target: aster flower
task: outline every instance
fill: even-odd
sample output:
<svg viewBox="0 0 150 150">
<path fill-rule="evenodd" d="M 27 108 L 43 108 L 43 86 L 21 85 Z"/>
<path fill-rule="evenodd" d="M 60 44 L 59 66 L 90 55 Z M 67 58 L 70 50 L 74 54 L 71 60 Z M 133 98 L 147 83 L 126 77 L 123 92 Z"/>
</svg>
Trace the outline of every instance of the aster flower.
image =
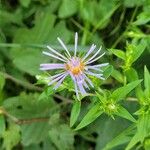
<svg viewBox="0 0 150 150">
<path fill-rule="evenodd" d="M 51 70 L 60 69 L 63 71 L 60 73 L 49 77 L 50 82 L 47 84 L 50 85 L 56 83 L 54 87 L 55 90 L 59 87 L 67 76 L 70 76 L 74 83 L 74 86 L 77 98 L 79 99 L 79 92 L 82 96 L 86 94 L 86 90 L 84 89 L 89 89 L 89 84 L 91 87 L 95 87 L 94 86 L 92 82 L 89 77 L 89 76 L 93 76 L 102 80 L 104 80 L 103 74 L 101 68 L 108 65 L 108 63 L 104 63 L 95 65 L 91 65 L 94 63 L 102 57 L 105 53 L 104 53 L 100 55 L 101 47 L 92 55 L 96 47 L 96 45 L 92 44 L 92 45 L 88 51 L 85 55 L 85 56 L 81 58 L 77 56 L 77 49 L 78 39 L 78 35 L 79 34 L 75 33 L 75 41 L 74 54 L 72 57 L 69 51 L 63 42 L 60 38 L 57 38 L 59 42 L 64 49 L 66 53 L 66 55 L 63 55 L 58 52 L 49 46 L 47 46 L 48 50 L 50 50 L 50 52 L 43 51 L 43 55 L 44 54 L 58 60 L 62 62 L 63 63 L 53 63 L 41 64 L 40 67 L 41 70 Z"/>
</svg>

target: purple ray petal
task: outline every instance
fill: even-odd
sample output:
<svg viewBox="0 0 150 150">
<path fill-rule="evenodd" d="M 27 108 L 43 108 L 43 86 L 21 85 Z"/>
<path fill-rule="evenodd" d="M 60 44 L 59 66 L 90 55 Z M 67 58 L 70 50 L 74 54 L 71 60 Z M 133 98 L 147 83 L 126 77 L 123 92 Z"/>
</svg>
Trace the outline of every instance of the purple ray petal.
<svg viewBox="0 0 150 150">
<path fill-rule="evenodd" d="M 89 71 L 84 72 L 89 75 L 94 76 L 103 80 L 104 80 L 106 79 L 102 77 L 103 75 L 104 74 L 99 74 L 93 73 Z"/>
<path fill-rule="evenodd" d="M 75 47 L 74 56 L 76 56 L 77 49 L 78 37 L 78 33 L 76 31 L 75 36 Z"/>
<path fill-rule="evenodd" d="M 90 64 L 96 61 L 102 57 L 102 56 L 106 54 L 104 52 L 103 54 L 92 60 L 84 64 Z"/>
<path fill-rule="evenodd" d="M 49 81 L 48 85 L 52 85 L 55 81 L 56 82 L 65 76 L 67 74 L 63 74 L 58 77 L 54 79 L 50 82 Z"/>
<path fill-rule="evenodd" d="M 89 50 L 86 55 L 82 58 L 82 61 L 84 61 L 92 52 L 96 47 L 96 45 L 92 44 L 91 48 Z"/>
<path fill-rule="evenodd" d="M 88 85 L 85 80 L 84 80 L 83 84 L 85 88 L 86 88 L 90 89 Z"/>
<path fill-rule="evenodd" d="M 80 100 L 78 91 L 77 86 L 77 84 L 75 80 L 74 83 L 76 95 L 78 100 Z"/>
<path fill-rule="evenodd" d="M 85 89 L 84 89 L 83 84 L 84 80 L 82 79 L 80 79 L 82 78 L 78 76 L 76 77 L 77 83 L 77 84 L 82 95 L 85 95 L 86 93 Z"/>
<path fill-rule="evenodd" d="M 59 37 L 57 38 L 59 42 L 66 51 L 69 57 L 71 57 L 71 56 L 67 48 L 61 39 Z"/>
<path fill-rule="evenodd" d="M 65 65 L 63 64 L 52 64 L 48 63 L 50 64 L 40 64 L 40 70 L 47 70 L 60 69 L 64 69 L 65 67 Z"/>
<path fill-rule="evenodd" d="M 52 54 L 48 52 L 43 51 L 42 53 L 51 57 L 55 58 L 64 62 L 68 62 L 67 61 L 59 57 Z"/>
<path fill-rule="evenodd" d="M 84 63 L 86 63 L 90 61 L 96 57 L 100 52 L 101 50 L 101 46 L 98 51 L 90 58 Z"/>
<path fill-rule="evenodd" d="M 84 94 L 85 96 L 86 92 L 83 86 L 83 83 L 77 83 L 80 91 L 83 96 Z"/>
<path fill-rule="evenodd" d="M 58 82 L 55 86 L 54 89 L 56 90 L 61 84 L 68 74 L 67 72 Z"/>
<path fill-rule="evenodd" d="M 80 100 L 79 97 L 78 89 L 77 86 L 77 82 L 75 78 L 75 76 L 73 76 L 73 75 L 70 71 L 69 73 L 74 83 L 75 88 L 75 92 L 78 100 Z"/>
<path fill-rule="evenodd" d="M 67 72 L 63 72 L 49 77 L 47 79 L 53 80 L 54 79 L 60 76 L 61 75 L 66 73 Z"/>
<path fill-rule="evenodd" d="M 51 51 L 65 60 L 68 61 L 68 59 L 64 56 L 49 46 L 46 47 Z"/>
<path fill-rule="evenodd" d="M 87 69 L 85 70 L 93 69 L 91 70 L 99 71 L 103 72 L 104 71 L 100 69 L 92 66 L 86 66 Z"/>
<path fill-rule="evenodd" d="M 90 85 L 91 87 L 95 87 L 94 86 L 91 80 L 84 74 L 86 80 Z"/>
<path fill-rule="evenodd" d="M 110 63 L 103 63 L 101 64 L 89 66 L 86 67 L 95 67 L 93 68 L 97 67 L 97 68 L 106 66 Z"/>
</svg>

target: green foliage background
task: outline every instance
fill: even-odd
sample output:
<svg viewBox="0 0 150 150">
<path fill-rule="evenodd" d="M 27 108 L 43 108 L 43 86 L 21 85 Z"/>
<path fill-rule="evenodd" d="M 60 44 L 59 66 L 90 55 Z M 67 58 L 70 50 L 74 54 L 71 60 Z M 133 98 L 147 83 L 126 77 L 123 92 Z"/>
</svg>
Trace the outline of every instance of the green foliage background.
<svg viewBox="0 0 150 150">
<path fill-rule="evenodd" d="M 83 150 L 89 149 L 94 150 L 150 150 L 150 60 L 150 0 L 0 0 L 0 149 L 11 150 Z M 52 59 L 44 56 L 40 53 L 44 50 L 47 44 L 63 53 L 62 49 L 56 40 L 58 36 L 64 40 L 70 50 L 74 49 L 74 34 L 77 31 L 79 35 L 79 45 L 78 50 L 80 54 L 86 53 L 90 45 L 93 43 L 98 47 L 102 45 L 106 55 L 99 62 L 109 62 L 109 67 L 105 68 L 104 73 L 106 80 L 102 82 L 94 78 L 92 79 L 95 85 L 95 89 L 90 90 L 90 95 L 81 99 L 81 101 L 76 100 L 71 82 L 67 81 L 55 92 L 52 86 L 48 87 L 45 83 L 44 78 L 48 75 L 39 70 L 40 63 L 49 62 L 56 62 Z"/>
</svg>

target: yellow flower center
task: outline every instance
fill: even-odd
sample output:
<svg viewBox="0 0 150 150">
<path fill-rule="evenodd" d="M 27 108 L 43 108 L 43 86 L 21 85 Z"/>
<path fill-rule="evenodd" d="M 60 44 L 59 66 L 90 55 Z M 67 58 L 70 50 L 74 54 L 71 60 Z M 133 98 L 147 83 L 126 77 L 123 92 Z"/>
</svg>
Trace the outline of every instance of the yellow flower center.
<svg viewBox="0 0 150 150">
<path fill-rule="evenodd" d="M 81 73 L 84 69 L 84 63 L 80 61 L 77 65 L 72 65 L 74 64 L 70 63 L 65 64 L 66 68 L 66 70 L 69 70 L 73 75 L 77 75 Z"/>
</svg>

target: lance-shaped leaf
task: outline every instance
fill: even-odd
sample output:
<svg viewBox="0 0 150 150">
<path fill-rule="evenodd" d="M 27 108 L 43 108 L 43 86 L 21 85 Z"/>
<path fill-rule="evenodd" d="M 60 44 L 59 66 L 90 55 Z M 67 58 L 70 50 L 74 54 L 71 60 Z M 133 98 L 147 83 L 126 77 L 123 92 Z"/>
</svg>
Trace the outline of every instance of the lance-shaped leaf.
<svg viewBox="0 0 150 150">
<path fill-rule="evenodd" d="M 106 146 L 102 149 L 104 150 L 108 150 L 112 149 L 117 146 L 120 145 L 124 144 L 130 141 L 132 137 L 129 135 L 134 134 L 135 134 L 135 125 L 131 125 L 133 126 L 130 126 L 114 138 L 113 140 L 106 144 Z"/>
<path fill-rule="evenodd" d="M 142 80 L 137 80 L 135 81 L 134 81 L 122 87 L 115 90 L 112 94 L 112 98 L 116 101 L 120 101 L 122 99 L 131 91 L 140 83 L 141 83 Z"/>
<path fill-rule="evenodd" d="M 120 74 L 122 73 L 117 70 L 113 69 L 112 74 L 111 72 L 111 76 L 121 83 L 124 83 L 124 78 L 123 74 Z"/>
<path fill-rule="evenodd" d="M 72 127 L 75 123 L 79 115 L 81 106 L 81 101 L 77 100 L 75 100 L 71 111 L 70 123 L 70 127 Z"/>
<path fill-rule="evenodd" d="M 119 106 L 119 109 L 118 107 L 116 114 L 115 112 L 116 115 L 129 120 L 133 122 L 136 122 L 135 118 L 123 107 Z"/>
<path fill-rule="evenodd" d="M 119 58 L 122 58 L 120 59 L 125 60 L 126 58 L 125 52 L 121 50 L 115 49 L 110 49 L 111 52 Z"/>
<path fill-rule="evenodd" d="M 137 123 L 137 131 L 133 138 L 132 138 L 130 142 L 127 146 L 125 150 L 130 150 L 132 148 L 139 142 L 143 143 L 144 139 L 149 136 L 150 132 L 150 123 L 149 125 L 150 119 L 150 115 L 149 113 L 147 114 L 142 114 L 139 119 Z"/>
<path fill-rule="evenodd" d="M 141 40 L 139 44 L 140 45 L 138 45 L 134 47 L 133 48 L 132 59 L 131 63 L 135 62 L 141 55 L 144 51 L 146 47 L 146 43 L 145 40 Z"/>
<path fill-rule="evenodd" d="M 96 105 L 92 107 L 84 117 L 80 123 L 75 129 L 76 130 L 78 130 L 86 126 L 91 123 L 103 113 L 104 112 L 100 109 L 100 105 L 98 104 L 96 104 Z"/>
</svg>

